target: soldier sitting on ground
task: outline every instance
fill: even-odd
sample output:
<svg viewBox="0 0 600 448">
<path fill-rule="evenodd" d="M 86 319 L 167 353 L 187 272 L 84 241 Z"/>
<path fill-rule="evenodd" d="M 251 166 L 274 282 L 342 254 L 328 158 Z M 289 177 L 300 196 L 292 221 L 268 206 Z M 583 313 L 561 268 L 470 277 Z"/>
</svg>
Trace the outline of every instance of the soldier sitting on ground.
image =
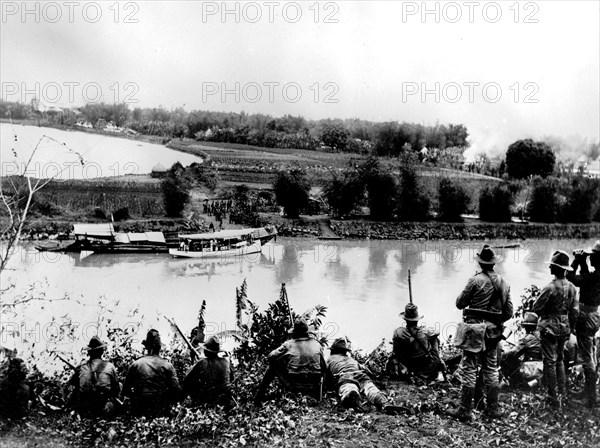
<svg viewBox="0 0 600 448">
<path fill-rule="evenodd" d="M 90 341 L 87 348 L 89 359 L 78 367 L 68 382 L 74 389 L 69 401 L 72 407 L 84 417 L 95 417 L 112 418 L 116 413 L 116 405 L 120 390 L 117 373 L 113 364 L 101 358 L 107 346 L 95 335 Z"/>
<path fill-rule="evenodd" d="M 268 366 L 254 401 L 257 405 L 264 400 L 268 386 L 277 377 L 284 386 L 293 393 L 305 393 L 319 399 L 321 398 L 321 390 L 323 378 L 327 368 L 324 358 L 323 349 L 320 343 L 309 336 L 307 323 L 302 320 L 297 320 L 292 331 L 292 338 L 273 351 L 268 356 Z"/>
<path fill-rule="evenodd" d="M 190 396 L 196 405 L 204 403 L 222 405 L 227 408 L 232 407 L 233 403 L 231 384 L 234 378 L 234 371 L 229 359 L 223 357 L 219 357 L 220 347 L 219 340 L 215 337 L 211 337 L 204 345 L 204 351 L 205 357 L 200 359 L 187 375 L 184 380 L 183 385 L 183 397 Z"/>
<path fill-rule="evenodd" d="M 379 410 L 389 414 L 394 414 L 402 410 L 402 408 L 392 405 L 387 398 L 375 385 L 367 373 L 366 369 L 362 366 L 354 359 L 348 355 L 350 348 L 345 338 L 339 338 L 334 341 L 330 350 L 331 355 L 328 360 L 327 378 L 329 384 L 337 391 L 341 404 L 347 408 L 352 408 L 360 410 L 361 394 L 365 396 L 368 402 L 372 404 Z"/>
<path fill-rule="evenodd" d="M 124 395 L 130 397 L 132 403 L 131 407 L 133 415 L 140 415 L 159 416 L 168 414 L 171 405 L 178 402 L 181 390 L 173 365 L 159 355 L 162 345 L 158 330 L 151 329 L 142 343 L 146 349 L 148 354 L 133 362 L 129 369 L 124 386 Z"/>
<path fill-rule="evenodd" d="M 10 350 L 8 358 L 0 365 L 0 416 L 10 418 L 20 418 L 26 416 L 29 411 L 30 389 L 26 381 L 28 370 L 24 361 L 16 356 L 16 351 Z"/>
<path fill-rule="evenodd" d="M 518 387 L 523 387 L 532 380 L 541 380 L 543 371 L 541 344 L 539 331 L 537 330 L 538 320 L 537 314 L 528 311 L 525 315 L 521 324 L 526 333 L 524 337 L 520 339 L 516 346 L 502 353 L 501 358 L 501 369 L 504 376 L 509 382 L 511 386 Z"/>
<path fill-rule="evenodd" d="M 425 316 L 420 315 L 416 305 L 410 303 L 405 306 L 405 311 L 400 314 L 406 322 L 406 326 L 397 328 L 393 336 L 393 352 L 388 363 L 388 372 L 393 377 L 404 379 L 410 379 L 413 375 L 427 381 L 435 380 L 442 368 L 439 352 L 439 332 L 419 326 L 417 322 Z"/>
</svg>

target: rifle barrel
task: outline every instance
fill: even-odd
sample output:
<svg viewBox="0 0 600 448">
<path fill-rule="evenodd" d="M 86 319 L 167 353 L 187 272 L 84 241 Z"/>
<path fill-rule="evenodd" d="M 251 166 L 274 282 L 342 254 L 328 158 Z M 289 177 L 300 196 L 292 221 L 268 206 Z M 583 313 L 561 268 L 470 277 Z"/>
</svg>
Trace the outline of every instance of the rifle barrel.
<svg viewBox="0 0 600 448">
<path fill-rule="evenodd" d="M 411 273 L 409 268 L 408 273 L 408 280 L 409 294 L 409 298 L 411 305 L 413 302 L 412 290 L 411 277 Z"/>
</svg>

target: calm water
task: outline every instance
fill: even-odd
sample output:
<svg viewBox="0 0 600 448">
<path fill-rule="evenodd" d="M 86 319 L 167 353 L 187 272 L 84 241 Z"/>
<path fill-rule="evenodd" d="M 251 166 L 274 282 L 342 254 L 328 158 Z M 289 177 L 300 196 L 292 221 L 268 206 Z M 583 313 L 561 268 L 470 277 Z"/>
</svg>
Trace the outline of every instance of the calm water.
<svg viewBox="0 0 600 448">
<path fill-rule="evenodd" d="M 371 350 L 385 337 L 390 340 L 393 330 L 402 322 L 398 314 L 409 300 L 407 277 L 410 268 L 414 299 L 425 316 L 424 324 L 438 327 L 444 335 L 453 333 L 460 314 L 454 304 L 466 281 L 479 268 L 472 258 L 482 245 L 478 242 L 344 241 L 328 245 L 323 241 L 279 238 L 276 243 L 265 246 L 262 254 L 234 260 L 195 260 L 173 259 L 166 255 L 93 255 L 81 260 L 78 255 L 38 253 L 30 246 L 23 246 L 13 259 L 13 271 L 6 275 L 16 282 L 15 292 L 33 285 L 37 293 L 56 298 L 66 294 L 81 303 L 65 302 L 46 305 L 43 310 L 37 303 L 27 308 L 26 317 L 30 339 L 55 333 L 67 314 L 79 325 L 76 335 L 81 346 L 94 334 L 101 316 L 121 325 L 144 318 L 143 333 L 152 326 L 170 332 L 160 313 L 173 317 L 186 333 L 194 326 L 201 301 L 207 300 L 208 333 L 235 328 L 235 288 L 247 278 L 249 298 L 263 308 L 278 296 L 280 284 L 285 281 L 291 305 L 300 313 L 319 303 L 328 307 L 324 330 L 332 335 L 347 335 L 359 347 Z M 511 284 L 513 303 L 518 304 L 524 289 L 532 284 L 544 285 L 551 279 L 546 263 L 554 249 L 561 248 L 571 253 L 573 249 L 591 246 L 592 240 L 526 241 L 519 249 L 498 249 L 503 258 L 496 268 Z M 491 241 L 492 245 L 507 244 L 500 241 Z M 102 312 L 99 303 L 108 308 Z"/>
<path fill-rule="evenodd" d="M 22 172 L 27 161 L 40 138 L 44 135 L 50 136 L 60 143 L 44 140 L 33 159 L 28 171 L 33 177 L 44 178 L 75 179 L 109 177 L 122 175 L 150 173 L 152 168 L 159 163 L 168 168 L 178 161 L 185 166 L 202 160 L 192 155 L 172 150 L 163 146 L 132 140 L 74 131 L 66 131 L 50 128 L 0 123 L 0 154 L 2 162 L 1 175 L 18 174 Z M 85 162 L 82 167 L 79 158 L 75 153 L 79 153 Z M 65 142 L 67 147 L 60 145 Z"/>
</svg>

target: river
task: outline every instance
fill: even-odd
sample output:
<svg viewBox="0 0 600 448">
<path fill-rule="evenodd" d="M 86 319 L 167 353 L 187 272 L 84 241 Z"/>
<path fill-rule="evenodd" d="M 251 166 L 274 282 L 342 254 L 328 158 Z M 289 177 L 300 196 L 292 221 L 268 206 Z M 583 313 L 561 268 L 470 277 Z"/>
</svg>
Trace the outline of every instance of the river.
<svg viewBox="0 0 600 448">
<path fill-rule="evenodd" d="M 159 163 L 168 168 L 178 161 L 186 166 L 194 162 L 201 162 L 202 159 L 193 155 L 172 150 L 164 146 L 135 140 L 85 132 L 60 130 L 53 128 L 30 126 L 6 123 L 0 123 L 0 141 L 1 175 L 19 174 L 23 172 L 27 162 L 37 144 L 45 134 L 54 140 L 43 139 L 27 170 L 30 176 L 40 178 L 53 178 L 65 180 L 78 179 L 86 179 L 150 173 L 153 167 Z"/>
<path fill-rule="evenodd" d="M 330 243 L 312 239 L 279 238 L 265 246 L 262 254 L 240 259 L 215 261 L 174 259 L 166 255 L 92 255 L 81 260 L 79 255 L 39 253 L 29 245 L 21 246 L 11 261 L 13 270 L 6 274 L 16 285 L 11 294 L 32 287 L 38 295 L 50 298 L 69 296 L 71 300 L 57 303 L 32 303 L 26 310 L 27 321 L 20 335 L 29 334 L 29 340 L 42 341 L 59 333 L 58 328 L 70 317 L 78 324 L 73 336 L 81 347 L 95 331 L 105 334 L 108 318 L 111 326 L 144 320 L 138 336 L 140 340 L 151 326 L 169 332 L 169 328 L 161 313 L 173 318 L 186 333 L 195 325 L 201 301 L 207 300 L 206 320 L 208 334 L 235 328 L 235 289 L 247 278 L 248 296 L 263 311 L 266 305 L 277 298 L 281 283 L 285 281 L 291 306 L 299 313 L 319 304 L 329 307 L 322 329 L 332 337 L 347 335 L 355 346 L 370 350 L 384 338 L 390 341 L 393 330 L 403 322 L 398 315 L 409 300 L 407 277 L 410 268 L 414 300 L 424 315 L 423 324 L 438 328 L 444 338 L 454 332 L 460 313 L 455 307 L 455 299 L 478 266 L 473 257 L 481 247 L 481 242 L 451 241 L 337 241 Z M 542 286 L 551 280 L 547 262 L 555 249 L 562 249 L 571 254 L 574 249 L 592 246 L 593 240 L 532 240 L 522 243 L 522 247 L 496 250 L 503 257 L 495 269 L 511 284 L 513 303 L 518 306 L 525 288 L 533 284 Z M 15 317 L 8 325 L 21 326 L 25 320 Z M 490 241 L 491 246 L 505 245 L 507 241 Z"/>
</svg>

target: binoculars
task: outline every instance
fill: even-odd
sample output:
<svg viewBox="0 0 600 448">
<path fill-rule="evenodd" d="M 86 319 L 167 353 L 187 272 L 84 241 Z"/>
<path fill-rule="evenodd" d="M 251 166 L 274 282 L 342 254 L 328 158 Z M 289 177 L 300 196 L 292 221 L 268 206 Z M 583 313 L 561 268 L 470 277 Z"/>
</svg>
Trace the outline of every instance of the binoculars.
<svg viewBox="0 0 600 448">
<path fill-rule="evenodd" d="M 577 249 L 573 251 L 573 256 L 578 257 L 585 257 L 588 255 L 585 251 L 584 249 Z"/>
</svg>

